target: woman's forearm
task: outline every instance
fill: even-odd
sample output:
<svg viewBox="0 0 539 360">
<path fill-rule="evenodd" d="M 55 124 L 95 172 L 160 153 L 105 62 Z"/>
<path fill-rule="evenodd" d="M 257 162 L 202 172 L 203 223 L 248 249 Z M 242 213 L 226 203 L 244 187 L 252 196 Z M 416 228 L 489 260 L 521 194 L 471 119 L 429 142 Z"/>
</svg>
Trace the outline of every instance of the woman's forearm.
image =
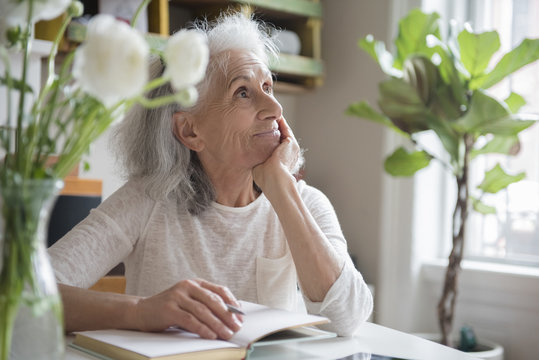
<svg viewBox="0 0 539 360">
<path fill-rule="evenodd" d="M 294 260 L 302 290 L 309 299 L 314 302 L 322 301 L 328 291 L 340 274 L 343 263 L 325 235 L 320 228 L 304 203 L 298 191 L 293 178 L 286 176 L 282 177 L 276 177 L 271 181 L 266 182 L 264 192 L 271 203 L 278 216 L 287 239 L 290 250 Z"/>
<path fill-rule="evenodd" d="M 240 305 L 228 288 L 199 279 L 181 281 L 160 293 L 153 296 L 144 298 L 129 295 L 94 291 L 63 285 L 59 285 L 64 307 L 65 319 L 65 328 L 67 332 L 82 330 L 105 329 L 133 329 L 145 331 L 162 331 L 172 326 L 177 327 L 196 333 L 204 338 L 212 339 L 221 338 L 226 340 L 233 336 L 242 327 L 242 318 L 229 311 L 225 304 Z"/>
<path fill-rule="evenodd" d="M 64 308 L 64 319 L 66 332 L 85 330 L 113 328 L 128 329 L 137 329 L 135 311 L 139 297 L 122 294 L 95 291 L 59 284 L 59 290 L 61 294 Z"/>
</svg>

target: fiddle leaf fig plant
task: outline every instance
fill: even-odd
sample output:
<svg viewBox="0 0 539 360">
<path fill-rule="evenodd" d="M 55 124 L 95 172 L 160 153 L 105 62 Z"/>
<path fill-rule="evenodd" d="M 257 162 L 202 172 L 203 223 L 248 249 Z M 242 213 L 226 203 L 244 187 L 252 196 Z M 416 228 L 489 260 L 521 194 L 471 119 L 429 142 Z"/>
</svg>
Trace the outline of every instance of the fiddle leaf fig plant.
<svg viewBox="0 0 539 360">
<path fill-rule="evenodd" d="M 395 131 L 410 141 L 411 145 L 407 150 L 401 146 L 385 159 L 385 171 L 394 176 L 410 176 L 429 165 L 432 160 L 439 161 L 453 175 L 457 188 L 457 197 L 453 214 L 452 247 L 446 272 L 442 294 L 437 307 L 439 325 L 443 343 L 449 346 L 456 301 L 458 279 L 464 247 L 464 238 L 469 208 L 484 214 L 495 213 L 495 208 L 481 201 L 482 193 L 495 193 L 524 178 L 525 174 L 508 175 L 499 164 L 486 172 L 480 185 L 471 192 L 468 184 L 470 169 L 477 157 L 493 153 L 516 155 L 520 147 L 518 134 L 532 125 L 539 119 L 537 115 L 517 113 L 526 101 L 519 95 L 513 92 L 503 101 L 488 94 L 487 89 L 498 83 L 519 69 L 539 59 L 539 39 L 525 39 L 516 47 L 504 55 L 494 66 L 490 66 L 492 56 L 500 49 L 499 35 L 495 30 L 476 34 L 466 25 L 459 31 L 453 25 L 447 37 L 441 37 L 440 18 L 437 13 L 424 13 L 416 8 L 400 21 L 398 35 L 395 41 L 395 55 L 388 51 L 385 44 L 369 35 L 359 41 L 359 46 L 373 58 L 388 77 L 379 83 L 379 111 L 364 101 L 351 104 L 347 110 L 347 114 L 379 123 Z M 427 131 L 435 133 L 445 151 L 442 155 L 432 154 L 421 145 L 419 134 Z"/>
</svg>

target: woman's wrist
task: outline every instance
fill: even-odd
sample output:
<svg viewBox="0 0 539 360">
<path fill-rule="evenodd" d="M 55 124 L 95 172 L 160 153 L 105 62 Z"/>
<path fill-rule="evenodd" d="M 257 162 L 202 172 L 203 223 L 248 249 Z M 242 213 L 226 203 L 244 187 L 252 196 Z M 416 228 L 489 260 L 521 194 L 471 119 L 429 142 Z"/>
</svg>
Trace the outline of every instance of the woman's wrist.
<svg viewBox="0 0 539 360">
<path fill-rule="evenodd" d="M 295 186 L 296 180 L 295 178 L 285 166 L 281 165 L 279 168 L 273 171 L 268 171 L 262 176 L 257 177 L 255 173 L 255 182 L 257 185 L 264 193 L 268 199 L 273 195 L 285 192 L 291 189 Z"/>
<path fill-rule="evenodd" d="M 143 331 L 144 329 L 141 313 L 140 306 L 141 302 L 144 298 L 141 297 L 129 296 L 126 303 L 123 322 L 126 326 L 126 328 L 136 330 Z"/>
</svg>

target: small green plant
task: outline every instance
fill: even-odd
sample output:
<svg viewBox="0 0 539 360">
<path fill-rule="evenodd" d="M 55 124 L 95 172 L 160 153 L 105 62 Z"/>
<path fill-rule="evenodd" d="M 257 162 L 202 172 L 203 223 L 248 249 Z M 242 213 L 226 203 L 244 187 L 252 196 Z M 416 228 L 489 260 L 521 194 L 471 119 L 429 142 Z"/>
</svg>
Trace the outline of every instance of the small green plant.
<svg viewBox="0 0 539 360">
<path fill-rule="evenodd" d="M 351 104 L 347 110 L 347 114 L 381 123 L 410 140 L 413 151 L 400 147 L 385 159 L 384 169 L 393 176 L 412 176 L 415 172 L 428 166 L 433 159 L 441 162 L 454 177 L 457 187 L 457 196 L 453 217 L 452 249 L 449 258 L 442 294 L 437 307 L 439 325 L 442 336 L 442 343 L 449 345 L 456 301 L 458 277 L 464 248 L 464 236 L 470 206 L 480 213 L 494 213 L 496 209 L 480 201 L 482 193 L 495 193 L 524 178 L 525 174 L 508 175 L 499 164 L 486 172 L 482 181 L 472 196 L 468 185 L 470 169 L 476 157 L 491 153 L 515 155 L 520 147 L 518 134 L 538 120 L 539 116 L 517 114 L 526 101 L 519 95 L 513 92 L 503 101 L 494 98 L 485 91 L 522 67 L 539 59 L 539 39 L 525 39 L 516 47 L 504 55 L 494 67 L 489 67 L 491 58 L 501 45 L 497 31 L 475 33 L 465 26 L 460 32 L 452 28 L 446 39 L 441 36 L 439 25 L 439 15 L 435 13 L 427 14 L 415 9 L 399 22 L 399 32 L 395 41 L 396 55 L 390 53 L 383 42 L 375 41 L 370 34 L 359 41 L 359 46 L 374 58 L 389 78 L 379 84 L 379 112 L 364 101 Z M 417 135 L 426 131 L 434 132 L 439 139 L 445 152 L 441 157 L 430 153 L 421 146 Z"/>
</svg>

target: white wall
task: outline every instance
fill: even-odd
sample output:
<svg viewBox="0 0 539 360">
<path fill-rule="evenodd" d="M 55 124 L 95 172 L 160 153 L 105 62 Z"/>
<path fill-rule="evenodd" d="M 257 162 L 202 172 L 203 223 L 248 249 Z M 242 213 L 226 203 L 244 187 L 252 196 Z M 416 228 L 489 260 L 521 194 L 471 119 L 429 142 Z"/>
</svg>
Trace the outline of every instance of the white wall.
<svg viewBox="0 0 539 360">
<path fill-rule="evenodd" d="M 376 283 L 379 251 L 382 166 L 383 128 L 379 125 L 344 115 L 345 109 L 353 102 L 366 99 L 375 105 L 377 94 L 377 83 L 384 77 L 373 60 L 357 46 L 358 40 L 371 32 L 378 39 L 387 40 L 390 14 L 390 1 L 366 1 L 340 0 L 323 2 L 322 52 L 325 63 L 326 77 L 323 86 L 313 92 L 298 96 L 296 133 L 301 145 L 306 149 L 306 181 L 326 193 L 334 205 L 351 253 L 356 256 L 359 268 L 368 282 Z"/>
</svg>

